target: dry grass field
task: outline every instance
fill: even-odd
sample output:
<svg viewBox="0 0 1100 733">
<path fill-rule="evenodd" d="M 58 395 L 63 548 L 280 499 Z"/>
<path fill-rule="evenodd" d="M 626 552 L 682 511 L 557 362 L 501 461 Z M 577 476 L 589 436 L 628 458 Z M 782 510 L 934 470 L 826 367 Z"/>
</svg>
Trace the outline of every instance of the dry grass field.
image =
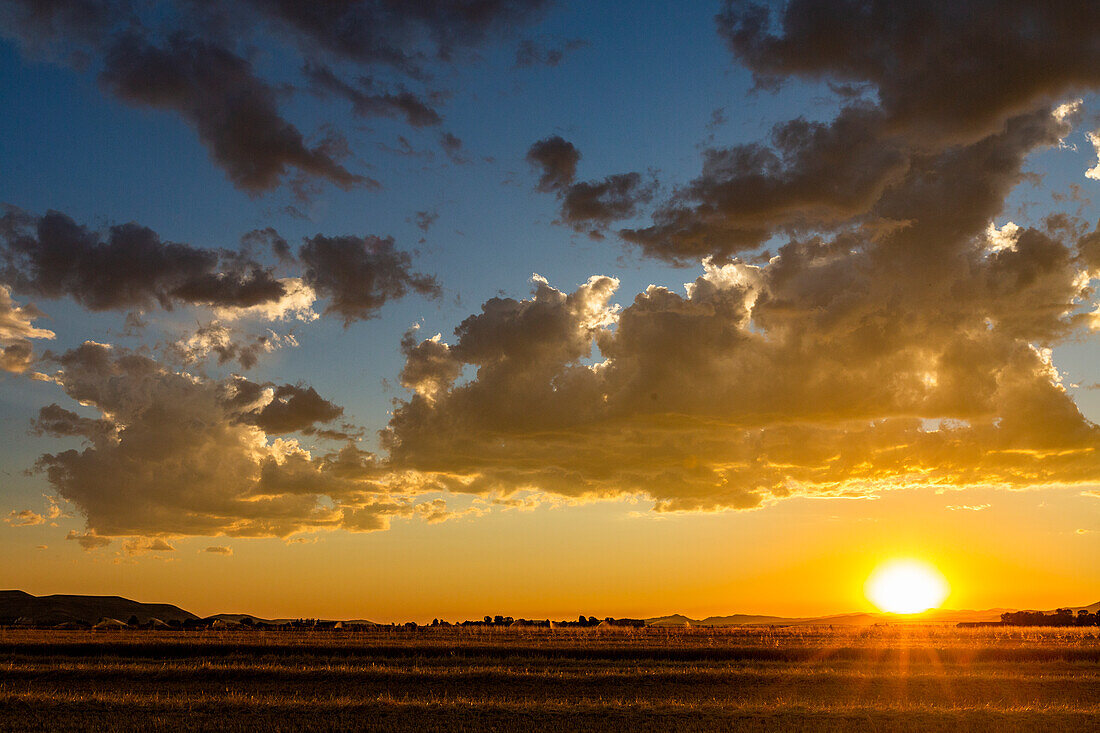
<svg viewBox="0 0 1100 733">
<path fill-rule="evenodd" d="M 896 626 L 859 629 L 432 629 L 359 632 L 207 631 L 58 631 L 0 630 L 0 730 L 289 730 L 293 729 L 474 730 L 845 730 L 1100 730 L 1100 637 L 1097 629 L 954 628 L 929 626 Z"/>
</svg>

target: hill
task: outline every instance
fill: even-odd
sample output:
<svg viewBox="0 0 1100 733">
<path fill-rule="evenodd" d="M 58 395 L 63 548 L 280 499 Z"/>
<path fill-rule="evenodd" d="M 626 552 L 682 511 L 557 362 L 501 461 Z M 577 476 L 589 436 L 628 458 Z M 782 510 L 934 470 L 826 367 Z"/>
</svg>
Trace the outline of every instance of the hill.
<svg viewBox="0 0 1100 733">
<path fill-rule="evenodd" d="M 883 620 L 872 614 L 854 613 L 815 617 L 788 617 L 764 615 L 735 614 L 724 616 L 713 616 L 698 620 L 678 614 L 669 616 L 646 619 L 647 626 L 663 627 L 688 625 L 702 627 L 773 625 L 783 626 L 792 625 L 829 625 L 860 626 L 872 624 Z"/>
<path fill-rule="evenodd" d="M 809 626 L 814 625 L 865 626 L 877 623 L 902 622 L 914 621 L 924 623 L 994 622 L 1000 620 L 1002 614 L 1016 609 L 995 608 L 983 610 L 964 610 L 936 609 L 917 616 L 900 616 L 892 614 L 857 613 L 812 617 L 789 617 L 761 615 L 736 614 L 725 616 L 713 616 L 702 619 L 694 619 L 678 614 L 647 619 L 645 623 L 649 626 L 665 627 L 689 625 L 703 627 L 774 625 L 779 626 Z M 1089 606 L 1072 608 L 1074 612 L 1081 609 L 1096 612 L 1100 607 L 1100 602 Z"/>
<path fill-rule="evenodd" d="M 117 596 L 54 595 L 37 597 L 18 590 L 0 591 L 0 624 L 28 623 L 38 625 L 50 625 L 68 622 L 94 623 L 102 618 L 113 618 L 125 621 L 135 615 L 142 624 L 155 617 L 163 621 L 197 619 L 196 615 L 170 604 L 141 603 Z"/>
<path fill-rule="evenodd" d="M 258 617 L 250 614 L 242 614 L 221 613 L 207 617 L 206 620 L 221 620 L 234 623 L 241 623 L 247 620 L 254 624 L 280 625 L 292 623 L 298 619 L 287 618 L 271 619 Z M 341 621 L 346 624 L 351 624 L 369 626 L 375 626 L 380 625 L 375 622 L 364 619 L 333 619 L 329 620 L 325 619 L 316 619 L 323 623 L 334 623 L 337 621 Z"/>
</svg>

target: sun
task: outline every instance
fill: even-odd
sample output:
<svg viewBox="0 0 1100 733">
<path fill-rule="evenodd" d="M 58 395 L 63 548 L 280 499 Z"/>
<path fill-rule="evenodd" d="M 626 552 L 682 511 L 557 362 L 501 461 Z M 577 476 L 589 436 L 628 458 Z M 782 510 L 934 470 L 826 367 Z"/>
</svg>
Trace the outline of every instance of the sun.
<svg viewBox="0 0 1100 733">
<path fill-rule="evenodd" d="M 869 577 L 865 585 L 865 596 L 882 611 L 897 614 L 914 614 L 938 607 L 948 596 L 950 588 L 946 579 L 934 566 L 918 560 L 902 559 L 887 562 L 876 568 Z"/>
</svg>

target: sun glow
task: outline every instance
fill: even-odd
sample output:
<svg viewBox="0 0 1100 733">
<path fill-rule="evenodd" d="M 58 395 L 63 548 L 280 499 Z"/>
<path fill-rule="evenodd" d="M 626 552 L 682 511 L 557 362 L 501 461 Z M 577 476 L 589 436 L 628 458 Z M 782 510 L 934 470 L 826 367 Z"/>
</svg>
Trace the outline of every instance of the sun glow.
<svg viewBox="0 0 1100 733">
<path fill-rule="evenodd" d="M 933 566 L 917 560 L 894 560 L 881 565 L 874 570 L 865 584 L 865 595 L 876 607 L 885 612 L 900 614 L 914 614 L 938 607 L 946 598 L 950 591 L 946 578 Z"/>
</svg>

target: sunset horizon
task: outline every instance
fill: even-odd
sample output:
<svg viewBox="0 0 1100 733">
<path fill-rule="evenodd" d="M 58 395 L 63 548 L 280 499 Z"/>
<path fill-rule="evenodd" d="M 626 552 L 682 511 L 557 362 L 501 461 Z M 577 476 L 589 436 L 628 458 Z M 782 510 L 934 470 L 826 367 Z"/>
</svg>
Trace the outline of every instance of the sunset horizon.
<svg viewBox="0 0 1100 733">
<path fill-rule="evenodd" d="M 317 642 L 321 654 L 383 655 L 394 676 L 364 670 L 379 728 L 451 727 L 435 708 L 437 680 L 409 659 L 441 650 L 490 656 L 479 663 L 517 684 L 502 656 L 562 654 L 591 663 L 626 719 L 603 715 L 599 697 L 553 697 L 555 674 L 544 669 L 546 729 L 581 698 L 599 725 L 634 727 L 632 700 L 685 715 L 701 704 L 715 722 L 736 714 L 676 686 L 644 701 L 618 674 L 644 685 L 664 653 L 687 664 L 766 662 L 768 650 L 736 658 L 736 634 L 696 628 L 706 618 L 754 627 L 745 647 L 766 649 L 774 636 L 784 665 L 851 659 L 808 705 L 858 722 L 872 650 L 950 678 L 964 691 L 948 699 L 994 727 L 1003 718 L 1025 728 L 1034 710 L 1067 710 L 1066 726 L 1099 716 L 1092 608 L 1100 600 L 1100 12 L 1084 0 L 0 0 L 0 588 L 41 596 L 114 596 L 181 610 L 177 623 L 111 616 L 130 606 L 75 599 L 69 607 L 14 595 L 0 605 L 0 662 L 7 648 L 15 681 L 34 681 L 29 654 L 107 654 L 114 643 L 159 644 L 157 654 L 221 654 L 208 632 L 246 634 L 217 613 L 265 619 L 367 620 L 387 625 Z M 631 625 L 638 635 L 598 642 L 584 658 L 586 621 L 553 639 L 520 625 L 482 649 L 476 621 L 491 617 L 566 621 L 684 617 L 682 635 Z M 507 702 L 466 679 L 442 696 L 461 708 L 468 692 L 475 727 L 513 727 Z M 85 679 L 89 698 L 49 697 L 84 728 L 85 703 L 128 704 L 109 670 Z M 894 729 L 890 701 L 907 706 L 907 667 L 868 684 L 884 728 Z M 1028 680 L 986 711 L 983 693 L 1007 679 L 990 665 L 1016 654 Z M 405 674 L 425 676 L 422 718 L 400 716 Z M 1043 698 L 1047 665 L 1086 664 L 1059 695 Z M 352 726 L 358 700 L 317 703 L 333 727 Z M 296 656 L 304 626 L 262 629 Z M 441 619 L 472 622 L 433 637 L 414 634 Z M 798 701 L 766 720 L 800 728 Z M 749 720 L 772 693 L 735 699 Z M 12 703 L 40 712 L 33 684 Z M 238 640 L 250 651 L 267 643 L 256 627 Z M 865 637 L 827 617 L 857 615 Z M 133 693 L 156 708 L 155 687 Z"/>
</svg>

